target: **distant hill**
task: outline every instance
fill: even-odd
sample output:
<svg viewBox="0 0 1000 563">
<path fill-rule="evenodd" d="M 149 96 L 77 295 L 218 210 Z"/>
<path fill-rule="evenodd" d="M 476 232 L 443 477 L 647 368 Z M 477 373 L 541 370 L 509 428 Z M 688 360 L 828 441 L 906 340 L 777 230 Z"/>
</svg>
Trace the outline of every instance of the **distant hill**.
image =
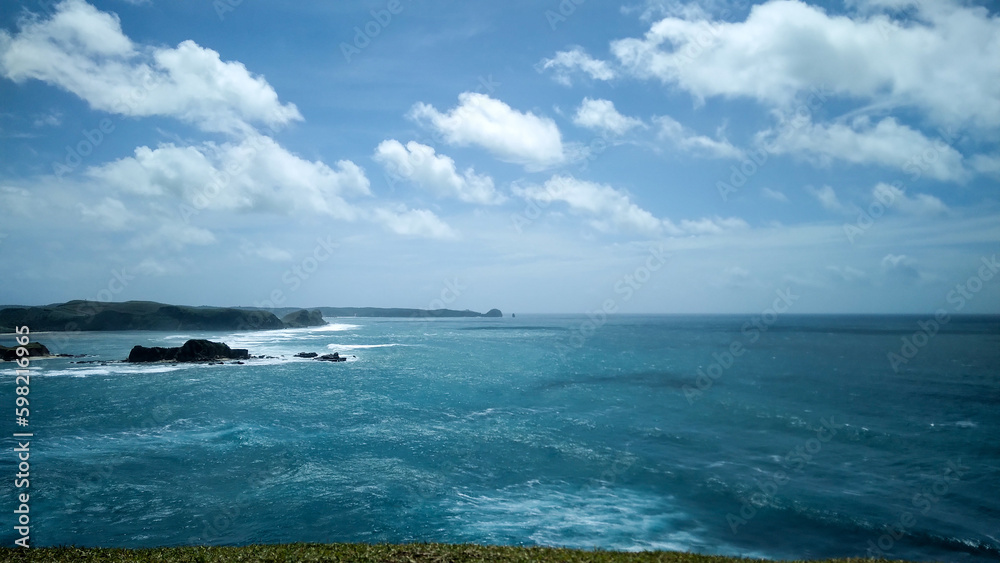
<svg viewBox="0 0 1000 563">
<path fill-rule="evenodd" d="M 0 332 L 6 333 L 13 332 L 15 326 L 27 326 L 33 331 L 121 331 L 133 330 L 166 331 L 195 330 L 264 330 L 323 325 L 322 317 L 466 318 L 473 317 L 503 317 L 499 310 L 493 309 L 486 313 L 445 309 L 430 310 L 399 308 L 345 307 L 323 307 L 306 310 L 294 308 L 263 309 L 240 307 L 196 307 L 171 305 L 147 301 L 132 301 L 115 303 L 75 300 L 66 303 L 32 307 L 14 306 L 0 309 Z"/>
<path fill-rule="evenodd" d="M 145 301 L 133 301 L 114 303 L 75 300 L 66 303 L 34 307 L 16 307 L 0 310 L 0 332 L 13 332 L 15 326 L 27 326 L 33 331 L 107 331 L 130 330 L 174 331 L 183 330 L 260 330 L 285 328 L 283 322 L 270 312 L 259 310 L 243 310 L 231 308 L 177 306 Z"/>
</svg>

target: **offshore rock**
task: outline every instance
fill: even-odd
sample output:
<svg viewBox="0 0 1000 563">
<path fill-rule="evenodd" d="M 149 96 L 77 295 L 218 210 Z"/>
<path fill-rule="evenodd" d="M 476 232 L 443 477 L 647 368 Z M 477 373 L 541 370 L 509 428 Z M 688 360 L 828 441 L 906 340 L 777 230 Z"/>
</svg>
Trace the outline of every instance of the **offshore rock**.
<svg viewBox="0 0 1000 563">
<path fill-rule="evenodd" d="M 135 346 L 131 351 L 126 361 L 132 363 L 140 363 L 164 361 L 191 362 L 223 360 L 223 359 L 244 360 L 251 358 L 247 349 L 232 349 L 224 343 L 218 343 L 205 340 L 188 340 L 183 346 L 170 348 Z"/>
</svg>

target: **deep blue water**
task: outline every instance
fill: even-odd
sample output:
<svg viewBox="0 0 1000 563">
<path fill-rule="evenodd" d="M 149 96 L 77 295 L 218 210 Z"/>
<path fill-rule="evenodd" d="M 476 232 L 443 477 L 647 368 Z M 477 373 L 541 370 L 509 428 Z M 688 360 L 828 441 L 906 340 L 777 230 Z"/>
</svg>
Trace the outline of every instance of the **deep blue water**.
<svg viewBox="0 0 1000 563">
<path fill-rule="evenodd" d="M 105 333 L 36 335 L 56 353 L 89 353 L 87 360 L 121 360 L 134 344 L 178 346 L 190 337 L 208 338 L 279 358 L 238 365 L 83 365 L 64 358 L 35 361 L 30 383 L 32 545 L 155 546 L 292 542 L 469 542 L 636 550 L 667 549 L 781 559 L 867 555 L 877 545 L 891 559 L 995 562 L 1000 556 L 1000 317 L 951 318 L 894 370 L 888 357 L 917 332 L 923 317 L 783 316 L 763 332 L 738 316 L 616 316 L 590 324 L 584 316 L 522 316 L 516 318 L 443 320 L 331 319 L 331 327 L 252 333 Z M 7 444 L 0 458 L 4 545 L 12 545 L 16 463 L 13 437 L 14 371 L 10 363 L 2 368 Z M 292 358 L 301 351 L 350 353 L 353 362 L 334 364 Z"/>
</svg>

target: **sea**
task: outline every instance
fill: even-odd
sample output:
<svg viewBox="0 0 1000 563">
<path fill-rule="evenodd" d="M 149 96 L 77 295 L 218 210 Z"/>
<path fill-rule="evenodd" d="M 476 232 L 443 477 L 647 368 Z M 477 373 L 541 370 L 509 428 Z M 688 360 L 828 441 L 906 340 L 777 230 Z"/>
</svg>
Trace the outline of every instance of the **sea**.
<svg viewBox="0 0 1000 563">
<path fill-rule="evenodd" d="M 30 545 L 129 547 L 266 544 L 293 542 L 441 542 L 637 551 L 670 550 L 783 560 L 857 556 L 918 561 L 997 562 L 1000 558 L 1000 317 L 990 316 L 571 316 L 523 314 L 513 318 L 420 319 L 328 318 L 326 327 L 255 332 L 125 332 L 33 334 L 53 352 L 86 357 L 38 359 L 30 367 L 27 426 L 15 424 L 16 379 L 13 363 L 0 364 L 5 446 L 0 453 L 0 539 L 9 547 L 19 538 L 18 520 L 30 519 Z M 239 364 L 122 364 L 132 346 L 178 346 L 195 337 L 223 342 L 262 357 Z M 350 361 L 334 363 L 294 357 L 298 352 L 339 353 Z M 29 487 L 15 487 L 18 471 L 26 469 Z M 26 516 L 19 497 L 29 494 Z"/>
</svg>

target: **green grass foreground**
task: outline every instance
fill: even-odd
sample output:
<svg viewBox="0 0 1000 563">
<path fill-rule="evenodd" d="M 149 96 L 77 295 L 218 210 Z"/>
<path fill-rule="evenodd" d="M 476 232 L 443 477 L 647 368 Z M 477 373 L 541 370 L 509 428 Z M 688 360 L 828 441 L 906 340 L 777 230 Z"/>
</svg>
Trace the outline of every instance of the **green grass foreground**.
<svg viewBox="0 0 1000 563">
<path fill-rule="evenodd" d="M 187 547 L 144 549 L 78 548 L 0 548 L 0 561 L 77 563 L 86 562 L 142 562 L 183 563 L 264 562 L 389 562 L 393 563 L 452 562 L 544 562 L 635 563 L 659 562 L 668 563 L 747 563 L 760 560 L 670 552 L 647 552 L 631 553 L 607 551 L 590 551 L 554 548 L 433 544 L 380 545 L 358 544 L 288 544 L 284 545 L 256 545 L 241 547 Z M 861 559 L 834 559 L 821 563 L 873 563 L 886 560 Z"/>
</svg>

